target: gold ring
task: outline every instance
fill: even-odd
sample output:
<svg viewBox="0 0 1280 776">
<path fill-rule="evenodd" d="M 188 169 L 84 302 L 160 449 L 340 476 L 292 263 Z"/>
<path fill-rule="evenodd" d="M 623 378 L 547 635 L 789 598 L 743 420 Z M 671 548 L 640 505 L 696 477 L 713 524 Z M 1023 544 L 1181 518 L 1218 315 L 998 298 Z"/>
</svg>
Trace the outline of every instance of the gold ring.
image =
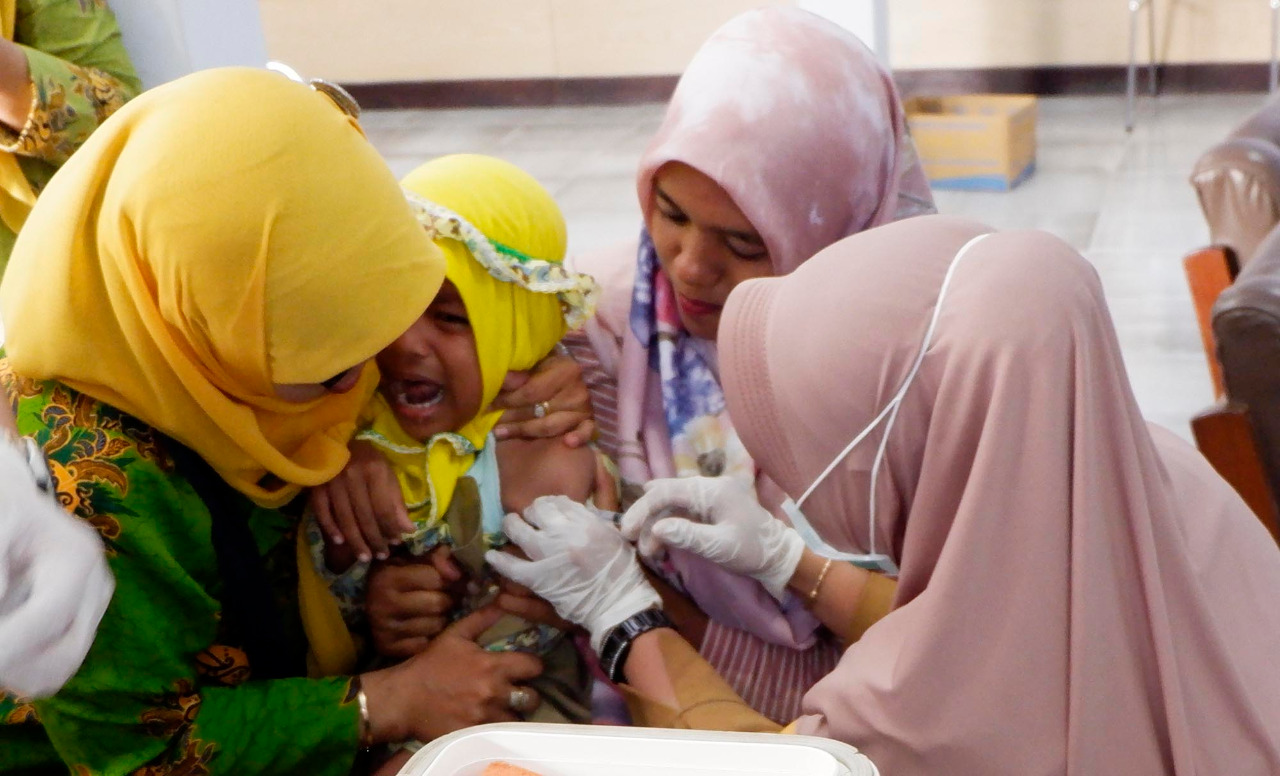
<svg viewBox="0 0 1280 776">
<path fill-rule="evenodd" d="M 550 413 L 550 406 L 548 401 L 543 401 L 534 405 L 533 412 L 535 418 L 540 419 L 544 418 Z"/>
</svg>

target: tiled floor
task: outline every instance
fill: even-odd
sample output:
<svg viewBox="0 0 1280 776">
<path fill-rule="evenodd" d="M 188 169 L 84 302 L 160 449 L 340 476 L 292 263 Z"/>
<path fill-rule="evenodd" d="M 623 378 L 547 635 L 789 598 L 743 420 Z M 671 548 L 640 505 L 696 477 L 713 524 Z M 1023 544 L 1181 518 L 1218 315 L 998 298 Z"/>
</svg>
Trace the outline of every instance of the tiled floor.
<svg viewBox="0 0 1280 776">
<path fill-rule="evenodd" d="M 1001 228 L 1030 227 L 1045 229 L 1066 239 L 1095 263 L 1106 288 L 1137 397 L 1146 415 L 1186 436 L 1188 418 L 1211 401 L 1210 383 L 1179 260 L 1186 252 L 1205 243 L 1208 234 L 1187 178 L 1197 155 L 1222 137 L 1263 99 L 1261 95 L 1167 96 L 1143 104 L 1136 130 L 1129 136 L 1123 130 L 1122 101 L 1118 98 L 1051 98 L 1040 101 L 1038 170 L 1031 180 L 1011 193 L 937 193 L 940 211 L 972 217 Z M 370 136 L 399 175 L 435 155 L 463 151 L 491 153 L 523 166 L 542 181 L 558 199 L 569 221 L 571 250 L 586 250 L 632 236 L 640 223 L 633 185 L 636 160 L 661 119 L 661 105 L 620 107 L 371 112 L 363 119 Z"/>
</svg>

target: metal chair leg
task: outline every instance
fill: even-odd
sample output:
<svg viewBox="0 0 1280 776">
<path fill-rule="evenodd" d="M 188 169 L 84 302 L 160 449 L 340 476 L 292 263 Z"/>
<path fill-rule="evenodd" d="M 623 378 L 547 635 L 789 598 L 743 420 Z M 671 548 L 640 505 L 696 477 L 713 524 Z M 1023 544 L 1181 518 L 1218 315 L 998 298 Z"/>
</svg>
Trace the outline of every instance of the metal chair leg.
<svg viewBox="0 0 1280 776">
<path fill-rule="evenodd" d="M 1133 131 L 1134 123 L 1134 113 L 1136 69 L 1136 13 L 1141 4 L 1136 0 L 1129 0 L 1128 4 L 1130 19 L 1129 54 L 1127 73 L 1125 128 L 1127 132 Z"/>
<path fill-rule="evenodd" d="M 1148 84 L 1151 97 L 1157 96 L 1158 89 L 1157 74 L 1157 49 L 1155 15 L 1155 6 L 1150 0 L 1144 0 L 1147 6 L 1148 20 L 1149 66 Z M 1280 0 L 1272 0 L 1272 2 L 1280 2 Z"/>
<path fill-rule="evenodd" d="M 1143 0 L 1129 0 L 1128 5 L 1130 18 L 1129 55 L 1127 73 L 1125 122 L 1126 132 L 1131 132 L 1134 127 L 1134 112 L 1136 96 L 1136 80 L 1137 14 L 1143 4 Z"/>
<path fill-rule="evenodd" d="M 1125 122 L 1125 130 L 1131 133 L 1135 123 L 1134 119 L 1136 98 L 1138 14 L 1146 7 L 1148 19 L 1149 57 L 1148 84 L 1150 94 L 1154 97 L 1157 93 L 1157 65 L 1154 6 L 1150 0 L 1127 0 L 1130 18 L 1129 55 L 1127 75 Z M 1280 3 L 1280 0 L 1270 0 L 1274 3 Z"/>
<path fill-rule="evenodd" d="M 1280 0 L 1270 0 L 1271 14 L 1271 49 L 1269 90 L 1274 92 L 1280 84 Z"/>
</svg>

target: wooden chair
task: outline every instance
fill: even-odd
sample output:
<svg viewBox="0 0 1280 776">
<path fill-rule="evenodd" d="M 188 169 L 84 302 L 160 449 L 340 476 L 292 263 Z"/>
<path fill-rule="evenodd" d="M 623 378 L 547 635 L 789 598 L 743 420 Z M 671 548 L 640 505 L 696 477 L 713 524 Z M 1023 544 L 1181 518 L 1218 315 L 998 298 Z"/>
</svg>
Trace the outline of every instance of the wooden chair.
<svg viewBox="0 0 1280 776">
<path fill-rule="evenodd" d="M 1202 341 L 1213 384 L 1215 400 L 1225 396 L 1223 373 L 1217 355 L 1217 349 L 1212 326 L 1212 309 L 1220 294 L 1233 283 L 1239 271 L 1238 263 L 1232 251 L 1225 247 L 1209 247 L 1192 253 L 1184 259 L 1184 269 L 1190 289 L 1196 316 L 1199 324 Z"/>
<path fill-rule="evenodd" d="M 1218 298 L 1235 280 L 1239 272 L 1239 266 L 1233 251 L 1227 247 L 1215 246 L 1193 252 L 1184 259 L 1184 269 L 1190 289 L 1217 404 L 1193 418 L 1191 424 L 1197 447 L 1215 469 L 1240 495 L 1276 540 L 1280 544 L 1280 513 L 1275 502 L 1247 407 L 1227 400 L 1223 373 L 1213 328 L 1213 307 Z"/>
<path fill-rule="evenodd" d="M 1276 540 L 1280 544 L 1280 517 L 1257 446 L 1253 428 L 1247 410 L 1243 405 L 1224 402 L 1193 418 L 1191 425 L 1198 448 L 1216 470 L 1241 496 Z"/>
</svg>

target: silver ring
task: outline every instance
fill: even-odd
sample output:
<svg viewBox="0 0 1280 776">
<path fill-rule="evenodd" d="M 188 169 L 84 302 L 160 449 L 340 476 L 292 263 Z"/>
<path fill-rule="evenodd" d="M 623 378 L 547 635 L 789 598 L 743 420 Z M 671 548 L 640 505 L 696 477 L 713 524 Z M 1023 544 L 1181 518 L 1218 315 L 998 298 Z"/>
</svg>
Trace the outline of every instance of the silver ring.
<svg viewBox="0 0 1280 776">
<path fill-rule="evenodd" d="M 535 418 L 540 419 L 545 418 L 550 411 L 549 401 L 542 401 L 533 406 L 533 414 Z"/>
<path fill-rule="evenodd" d="M 526 688 L 517 688 L 510 691 L 508 705 L 511 710 L 519 712 L 530 711 L 535 701 L 534 697 L 531 691 Z"/>
</svg>

